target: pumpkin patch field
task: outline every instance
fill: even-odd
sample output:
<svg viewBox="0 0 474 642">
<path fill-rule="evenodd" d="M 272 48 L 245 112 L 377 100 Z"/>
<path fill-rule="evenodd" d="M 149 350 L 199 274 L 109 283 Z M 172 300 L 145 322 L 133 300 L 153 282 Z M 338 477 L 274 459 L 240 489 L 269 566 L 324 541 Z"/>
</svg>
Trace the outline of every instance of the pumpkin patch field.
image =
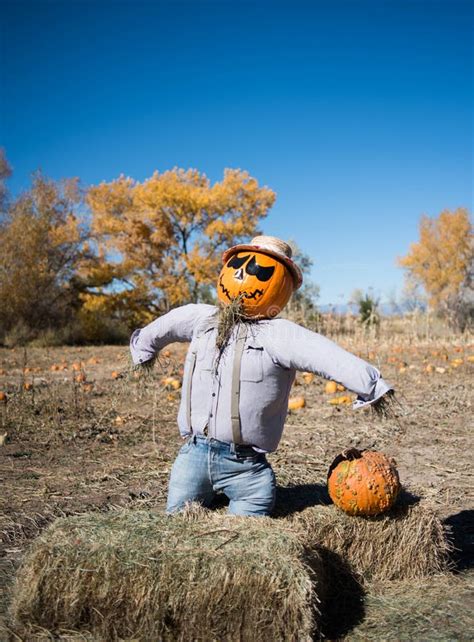
<svg viewBox="0 0 474 642">
<path fill-rule="evenodd" d="M 273 518 L 265 521 L 265 529 L 271 529 L 272 545 L 282 556 L 290 545 L 300 554 L 299 536 L 317 548 L 318 559 L 343 569 L 344 584 L 321 578 L 332 585 L 318 595 L 318 627 L 312 639 L 350 640 L 473 640 L 474 487 L 472 434 L 474 346 L 465 335 L 435 339 L 402 334 L 379 335 L 335 336 L 338 343 L 377 366 L 397 391 L 386 413 L 378 414 L 369 408 L 352 410 L 354 395 L 339 384 L 309 373 L 299 373 L 292 390 L 284 436 L 277 451 L 268 456 L 277 477 L 277 502 Z M 95 515 L 102 524 L 115 524 L 117 520 L 162 519 L 170 468 L 181 442 L 176 425 L 186 346 L 173 343 L 162 353 L 151 371 L 139 374 L 131 369 L 126 346 L 0 349 L 0 640 L 96 640 L 119 639 L 102 631 L 99 637 L 92 631 L 48 627 L 48 621 L 21 631 L 9 612 L 15 576 L 23 558 L 57 518 L 71 519 L 71 524 L 89 524 Z M 396 466 L 402 490 L 393 492 L 394 507 L 382 516 L 361 517 L 347 514 L 333 504 L 327 490 L 328 469 L 338 454 L 349 448 L 383 453 Z M 239 527 L 224 517 L 224 497 L 209 520 L 210 527 L 199 532 L 209 540 L 195 542 L 200 555 L 244 555 L 239 548 Z M 285 605 L 281 590 L 300 581 L 296 574 L 273 593 Z M 311 614 L 303 603 L 295 622 L 310 622 Z M 188 555 L 193 549 L 192 525 L 186 524 Z M 183 634 L 168 630 L 163 639 L 194 639 Z M 265 549 L 265 538 L 254 525 L 255 541 Z M 81 542 L 64 529 L 64 536 L 81 549 Z M 307 629 L 287 638 L 309 640 Z M 245 628 L 244 641 L 253 639 L 252 628 Z M 419 564 L 423 571 L 410 573 Z M 339 537 L 337 548 L 330 543 Z M 146 635 L 132 639 L 150 640 Z M 347 531 L 348 541 L 340 534 Z"/>
</svg>

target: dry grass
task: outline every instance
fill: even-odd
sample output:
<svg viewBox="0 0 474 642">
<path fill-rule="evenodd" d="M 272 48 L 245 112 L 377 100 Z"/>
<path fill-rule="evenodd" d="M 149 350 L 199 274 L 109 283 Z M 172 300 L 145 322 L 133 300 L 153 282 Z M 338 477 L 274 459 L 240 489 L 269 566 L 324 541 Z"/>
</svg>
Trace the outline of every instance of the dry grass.
<svg viewBox="0 0 474 642">
<path fill-rule="evenodd" d="M 321 603 L 322 620 L 320 627 L 327 639 L 382 640 L 466 640 L 474 628 L 467 599 L 472 587 L 472 417 L 472 336 L 442 332 L 426 318 L 416 320 L 382 319 L 379 329 L 366 330 L 354 323 L 351 329 L 336 318 L 327 335 L 382 369 L 385 378 L 395 387 L 404 411 L 396 418 L 380 418 L 373 413 L 329 406 L 323 383 L 317 379 L 307 386 L 300 376 L 298 391 L 304 391 L 308 403 L 303 411 L 290 413 L 281 446 L 270 458 L 279 482 L 277 516 L 288 518 L 326 500 L 325 482 L 327 469 L 335 454 L 348 447 L 379 449 L 396 458 L 402 483 L 425 499 L 417 506 L 433 510 L 453 528 L 453 540 L 458 547 L 459 572 L 378 583 L 370 572 L 356 573 L 348 556 L 325 550 L 322 562 L 333 572 L 324 584 L 329 596 Z M 0 365 L 7 373 L 0 376 L 0 385 L 10 400 L 0 408 L 0 434 L 8 433 L 0 452 L 0 476 L 4 491 L 0 500 L 0 537 L 3 541 L 0 562 L 0 639 L 19 640 L 1 630 L 1 618 L 9 598 L 11 579 L 29 541 L 58 516 L 98 511 L 113 515 L 119 506 L 140 510 L 161 510 L 166 495 L 169 470 L 180 441 L 175 429 L 179 392 L 166 390 L 159 382 L 163 376 L 179 377 L 186 346 L 175 346 L 143 380 L 133 376 L 111 379 L 111 370 L 127 370 L 126 347 L 29 349 L 27 365 L 20 351 L 0 350 Z M 71 368 L 64 372 L 50 372 L 52 362 L 84 361 L 88 381 L 93 383 L 92 393 L 73 382 Z M 24 365 L 39 367 L 43 371 L 33 375 L 34 390 L 22 390 Z M 92 635 L 62 631 L 60 640 L 93 640 Z M 381 549 L 378 573 L 385 563 L 390 558 Z M 41 639 L 59 639 L 45 628 Z M 426 523 L 412 525 L 422 537 Z M 89 365 L 89 357 L 99 356 L 99 365 Z M 465 362 L 454 368 L 453 359 L 461 357 Z M 23 638 L 26 642 L 35 639 L 28 633 Z M 332 508 L 319 505 L 323 513 Z"/>
<path fill-rule="evenodd" d="M 404 410 L 402 405 L 396 396 L 393 390 L 391 390 L 378 399 L 375 403 L 371 404 L 370 409 L 376 416 L 382 419 L 394 420 L 398 420 L 400 414 L 402 414 Z"/>
<path fill-rule="evenodd" d="M 336 556 L 332 559 L 343 559 L 350 567 L 355 577 L 362 583 L 377 581 L 382 582 L 397 580 L 418 579 L 448 570 L 451 547 L 441 521 L 431 509 L 422 502 L 412 505 L 399 502 L 389 513 L 370 518 L 349 516 L 334 506 L 315 506 L 307 508 L 293 517 L 292 521 L 300 533 L 304 545 L 311 549 L 326 548 Z"/>
<path fill-rule="evenodd" d="M 237 324 L 246 321 L 246 317 L 244 316 L 242 304 L 243 299 L 243 295 L 241 294 L 235 298 L 228 304 L 219 303 L 218 312 L 218 326 L 217 331 L 216 344 L 218 351 L 218 359 L 220 358 L 226 346 L 234 328 Z"/>
<path fill-rule="evenodd" d="M 467 342 L 472 341 L 472 331 L 466 331 L 462 333 L 455 331 L 444 321 L 434 313 L 417 310 L 401 315 L 381 316 L 378 324 L 361 324 L 359 315 L 348 312 L 343 314 L 332 312 L 316 315 L 309 313 L 295 315 L 294 320 L 337 341 L 351 337 L 356 344 L 360 345 L 365 342 L 375 343 L 386 342 L 396 343 L 403 342 L 409 343 L 444 342 Z"/>
<path fill-rule="evenodd" d="M 34 631 L 83 631 L 93 639 L 108 640 L 130 639 L 149 640 L 309 640 L 313 634 L 318 611 L 316 591 L 322 589 L 322 567 L 317 553 L 309 557 L 296 536 L 273 520 L 228 517 L 198 509 L 188 514 L 171 517 L 143 511 L 90 514 L 57 520 L 34 542 L 19 571 L 13 593 L 12 613 L 15 631 L 33 640 Z"/>
<path fill-rule="evenodd" d="M 16 633 L 51 635 L 72 630 L 88 634 L 90 640 L 149 639 L 178 640 L 192 639 L 265 640 L 270 639 L 309 640 L 320 634 L 339 637 L 364 618 L 364 597 L 367 587 L 389 585 L 395 581 L 410 580 L 413 588 L 428 577 L 448 571 L 450 546 L 441 522 L 427 505 L 401 503 L 386 515 L 373 518 L 349 517 L 333 506 L 313 506 L 281 520 L 237 518 L 197 508 L 172 518 L 145 511 L 121 511 L 104 514 L 89 514 L 58 520 L 37 539 L 22 563 L 13 592 L 12 615 Z"/>
<path fill-rule="evenodd" d="M 412 641 L 446 642 L 448 640 L 459 642 L 464 641 L 472 641 L 474 628 L 474 578 L 471 574 L 470 580 L 453 575 L 439 575 L 428 580 L 395 582 L 389 586 L 373 587 L 371 593 L 366 596 L 365 612 L 363 621 L 351 631 L 346 640 L 353 642 L 372 642 L 389 641 L 393 642 Z"/>
</svg>

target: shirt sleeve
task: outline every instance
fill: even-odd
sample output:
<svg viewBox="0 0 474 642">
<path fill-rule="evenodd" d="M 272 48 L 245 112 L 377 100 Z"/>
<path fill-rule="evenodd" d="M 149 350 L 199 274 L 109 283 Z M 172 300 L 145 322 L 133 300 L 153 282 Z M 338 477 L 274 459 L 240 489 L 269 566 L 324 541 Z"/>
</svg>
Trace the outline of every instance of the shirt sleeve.
<svg viewBox="0 0 474 642">
<path fill-rule="evenodd" d="M 309 371 L 340 383 L 349 390 L 355 392 L 358 396 L 354 404 L 354 408 L 359 408 L 372 403 L 389 391 L 394 389 L 381 377 L 379 370 L 363 360 L 340 347 L 332 341 L 295 323 L 281 319 L 273 321 L 274 326 L 267 326 L 268 348 L 274 362 L 285 368 L 303 371 Z"/>
<path fill-rule="evenodd" d="M 170 343 L 191 341 L 194 329 L 198 322 L 205 316 L 209 316 L 214 309 L 213 305 L 189 304 L 174 309 L 160 317 L 143 328 L 135 330 L 131 336 L 130 347 L 133 363 L 137 365 L 153 359 L 160 350 Z"/>
</svg>

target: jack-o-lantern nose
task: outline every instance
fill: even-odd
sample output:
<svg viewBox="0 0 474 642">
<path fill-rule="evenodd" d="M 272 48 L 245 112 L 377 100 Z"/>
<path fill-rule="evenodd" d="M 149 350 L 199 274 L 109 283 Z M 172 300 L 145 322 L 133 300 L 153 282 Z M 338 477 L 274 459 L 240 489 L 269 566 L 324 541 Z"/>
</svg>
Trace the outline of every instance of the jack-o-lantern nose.
<svg viewBox="0 0 474 642">
<path fill-rule="evenodd" d="M 243 268 L 240 268 L 234 272 L 234 278 L 240 281 L 243 281 L 244 277 L 244 272 Z"/>
</svg>

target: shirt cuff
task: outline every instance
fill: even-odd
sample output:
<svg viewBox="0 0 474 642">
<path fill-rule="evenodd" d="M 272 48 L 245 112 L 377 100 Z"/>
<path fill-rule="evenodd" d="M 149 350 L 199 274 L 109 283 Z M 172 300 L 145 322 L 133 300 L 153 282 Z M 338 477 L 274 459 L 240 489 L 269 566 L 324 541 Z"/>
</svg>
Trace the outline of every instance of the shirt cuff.
<svg viewBox="0 0 474 642">
<path fill-rule="evenodd" d="M 359 409 L 366 406 L 371 405 L 379 399 L 388 392 L 395 389 L 387 383 L 383 378 L 379 378 L 376 382 L 374 387 L 370 395 L 365 398 L 359 395 L 353 403 L 353 409 Z"/>
<path fill-rule="evenodd" d="M 151 360 L 155 357 L 155 352 L 150 348 L 140 347 L 137 345 L 140 333 L 140 329 L 136 329 L 133 333 L 131 337 L 130 344 L 130 348 L 132 359 L 134 365 L 138 365 L 143 364 Z"/>
</svg>

